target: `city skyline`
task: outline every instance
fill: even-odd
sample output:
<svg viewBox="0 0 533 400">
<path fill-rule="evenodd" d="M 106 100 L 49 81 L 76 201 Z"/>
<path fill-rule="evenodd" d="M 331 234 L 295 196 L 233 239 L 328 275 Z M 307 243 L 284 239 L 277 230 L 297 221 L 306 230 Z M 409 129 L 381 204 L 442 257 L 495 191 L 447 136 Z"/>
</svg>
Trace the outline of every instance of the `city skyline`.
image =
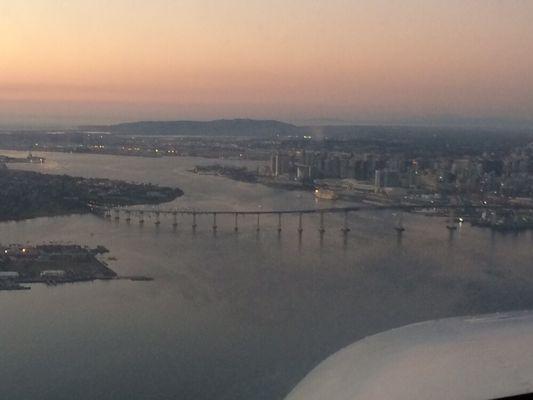
<svg viewBox="0 0 533 400">
<path fill-rule="evenodd" d="M 0 46 L 4 55 L 0 60 L 0 120 L 3 125 L 67 125 L 116 122 L 143 119 L 170 119 L 265 118 L 296 122 L 320 119 L 337 119 L 354 123 L 528 126 L 533 112 L 533 78 L 529 73 L 533 65 L 533 28 L 529 22 L 533 14 L 533 4 L 523 1 L 462 1 L 410 0 L 401 2 L 384 0 L 352 2 L 344 0 L 324 1 L 300 0 L 288 3 L 276 0 L 267 2 L 230 0 L 225 2 L 157 0 L 149 3 L 116 0 L 109 2 L 31 0 L 27 2 L 6 1 L 0 4 Z"/>
</svg>

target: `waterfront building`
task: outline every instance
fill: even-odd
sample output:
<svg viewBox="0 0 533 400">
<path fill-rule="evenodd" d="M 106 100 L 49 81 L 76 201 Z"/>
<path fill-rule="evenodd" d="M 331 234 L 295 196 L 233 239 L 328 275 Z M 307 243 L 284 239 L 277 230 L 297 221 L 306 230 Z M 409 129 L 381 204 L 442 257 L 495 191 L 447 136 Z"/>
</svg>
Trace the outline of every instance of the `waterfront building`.
<svg viewBox="0 0 533 400">
<path fill-rule="evenodd" d="M 57 278 L 64 277 L 65 275 L 65 271 L 63 270 L 45 270 L 40 273 L 41 278 Z"/>
<path fill-rule="evenodd" d="M 288 155 L 277 153 L 273 154 L 271 158 L 271 170 L 274 176 L 279 176 L 289 172 L 290 166 L 290 158 Z"/>
<path fill-rule="evenodd" d="M 375 170 L 374 185 L 374 190 L 376 193 L 380 192 L 381 189 L 383 185 L 382 172 L 381 170 Z"/>
<path fill-rule="evenodd" d="M 297 173 L 297 179 L 302 181 L 310 179 L 313 179 L 312 166 L 310 165 L 296 163 L 295 165 Z"/>
</svg>

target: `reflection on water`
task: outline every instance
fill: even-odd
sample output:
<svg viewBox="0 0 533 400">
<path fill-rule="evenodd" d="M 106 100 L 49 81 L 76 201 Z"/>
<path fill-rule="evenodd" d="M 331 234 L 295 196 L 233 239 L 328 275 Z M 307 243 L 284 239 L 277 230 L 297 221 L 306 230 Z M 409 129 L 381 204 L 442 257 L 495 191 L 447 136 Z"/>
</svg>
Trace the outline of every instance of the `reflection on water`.
<svg viewBox="0 0 533 400">
<path fill-rule="evenodd" d="M 319 215 L 303 216 L 303 232 L 298 234 L 298 216 L 283 216 L 283 229 L 278 235 L 277 216 L 261 217 L 261 230 L 257 232 L 255 216 L 239 216 L 239 230 L 235 234 L 233 215 L 217 216 L 217 231 L 214 235 L 212 216 L 199 216 L 195 231 L 190 217 L 180 217 L 175 228 L 171 216 L 162 216 L 158 227 L 148 217 L 142 226 L 136 221 L 108 221 L 90 215 L 47 218 L 0 224 L 0 242 L 70 241 L 90 245 L 104 244 L 118 260 L 107 262 L 120 274 L 154 276 L 155 282 L 96 282 L 53 287 L 34 285 L 30 292 L 16 293 L 0 292 L 0 382 L 5 398 L 104 399 L 252 399 L 280 399 L 313 366 L 329 354 L 363 336 L 419 320 L 462 314 L 532 308 L 531 234 L 503 235 L 462 224 L 455 233 L 448 232 L 444 219 L 404 215 L 405 233 L 397 235 L 392 214 L 381 212 L 360 212 L 349 216 L 350 234 L 342 234 L 343 216 L 325 215 L 323 235 L 319 231 Z M 180 186 L 186 193 L 167 207 L 237 210 L 308 208 L 317 206 L 312 194 L 285 191 L 186 172 L 196 164 L 208 164 L 213 161 L 184 158 L 153 159 L 61 154 L 45 154 L 48 163 L 38 166 L 20 165 L 53 173 L 116 178 Z"/>
</svg>

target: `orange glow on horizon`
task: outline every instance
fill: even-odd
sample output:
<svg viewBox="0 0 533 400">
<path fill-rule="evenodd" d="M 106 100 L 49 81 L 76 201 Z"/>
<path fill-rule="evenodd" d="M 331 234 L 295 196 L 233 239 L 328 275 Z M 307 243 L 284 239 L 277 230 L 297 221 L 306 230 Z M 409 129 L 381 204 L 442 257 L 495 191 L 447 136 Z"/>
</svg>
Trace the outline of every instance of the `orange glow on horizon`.
<svg viewBox="0 0 533 400">
<path fill-rule="evenodd" d="M 331 0 L 260 1 L 229 0 L 223 3 L 204 0 L 108 1 L 85 1 L 31 0 L 26 2 L 6 1 L 0 4 L 0 117 L 4 121 L 12 111 L 24 116 L 24 103 L 34 116 L 45 109 L 48 116 L 54 115 L 54 104 L 71 103 L 70 108 L 85 108 L 86 117 L 100 118 L 98 104 L 121 104 L 113 118 L 128 119 L 137 112 L 128 106 L 164 105 L 165 109 L 186 108 L 194 117 L 245 116 L 284 118 L 311 118 L 318 115 L 354 119 L 383 115 L 381 119 L 438 114 L 526 119 L 533 115 L 533 30 L 533 2 L 484 0 L 407 0 L 402 2 L 382 0 L 363 1 Z M 186 117 L 177 110 L 174 118 Z"/>
</svg>

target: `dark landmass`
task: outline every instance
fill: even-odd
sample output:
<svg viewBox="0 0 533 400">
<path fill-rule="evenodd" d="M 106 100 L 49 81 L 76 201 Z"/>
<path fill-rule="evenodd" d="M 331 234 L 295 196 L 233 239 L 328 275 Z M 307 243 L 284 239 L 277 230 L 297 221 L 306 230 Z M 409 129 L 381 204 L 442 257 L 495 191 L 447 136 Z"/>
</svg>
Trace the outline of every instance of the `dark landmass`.
<svg viewBox="0 0 533 400">
<path fill-rule="evenodd" d="M 412 156 L 428 155 L 447 156 L 460 156 L 478 154 L 486 152 L 504 153 L 515 147 L 526 145 L 533 139 L 533 129 L 509 130 L 481 128 L 404 126 L 381 126 L 348 125 L 344 126 L 325 126 L 303 127 L 313 139 L 323 139 L 322 143 L 316 143 L 324 150 L 340 150 L 352 147 L 351 150 L 357 152 L 357 148 L 367 152 L 382 152 L 410 154 Z M 310 142 L 306 142 L 308 147 Z"/>
<path fill-rule="evenodd" d="M 0 148 L 25 151 L 52 151 L 91 154 L 107 154 L 125 156 L 160 157 L 167 156 L 198 156 L 208 158 L 226 158 L 268 160 L 273 151 L 277 151 L 336 152 L 356 155 L 370 153 L 380 156 L 400 155 L 405 158 L 467 157 L 488 155 L 500 157 L 519 147 L 524 146 L 533 141 L 533 130 L 508 130 L 448 127 L 370 126 L 361 125 L 297 126 L 276 121 L 234 120 L 220 120 L 209 122 L 180 121 L 172 122 L 141 122 L 104 126 L 88 126 L 78 129 L 58 132 L 42 131 L 3 131 L 0 135 Z"/>
<path fill-rule="evenodd" d="M 10 170 L 0 164 L 0 221 L 24 219 L 45 216 L 65 215 L 76 213 L 85 213 L 90 211 L 91 206 L 102 206 L 106 207 L 142 204 L 157 204 L 171 201 L 183 194 L 179 188 L 162 187 L 150 184 L 138 184 L 106 179 L 72 177 L 65 175 L 51 175 L 25 171 Z"/>
<path fill-rule="evenodd" d="M 194 173 L 206 175 L 211 175 L 224 176 L 237 181 L 248 182 L 253 183 L 257 182 L 258 175 L 254 172 L 250 171 L 245 167 L 227 166 L 222 165 L 218 164 L 203 166 L 196 166 L 193 171 Z"/>
<path fill-rule="evenodd" d="M 8 246 L 0 246 L 0 290 L 19 290 L 28 288 L 20 285 L 26 283 L 44 283 L 52 285 L 63 283 L 95 280 L 100 279 L 108 280 L 118 277 L 105 263 L 97 259 L 97 255 L 109 251 L 102 246 L 92 249 L 75 245 L 63 245 L 53 244 L 29 246 L 13 244 Z"/>
<path fill-rule="evenodd" d="M 200 166 L 196 166 L 193 170 L 189 171 L 199 174 L 221 176 L 237 181 L 251 183 L 259 183 L 271 187 L 288 190 L 296 190 L 311 191 L 315 189 L 315 187 L 312 182 L 305 182 L 293 180 L 280 180 L 268 175 L 262 175 L 255 171 L 249 170 L 245 167 L 232 166 L 228 165 L 212 164 L 214 165 Z"/>
<path fill-rule="evenodd" d="M 265 138 L 292 138 L 296 141 L 306 137 L 318 140 L 317 144 L 322 148 L 326 146 L 334 149 L 340 140 L 342 147 L 348 141 L 356 141 L 356 145 L 368 151 L 384 148 L 397 151 L 425 152 L 438 150 L 444 154 L 466 154 L 483 151 L 500 151 L 529 142 L 533 136 L 533 129 L 521 129 L 509 130 L 469 127 L 407 126 L 352 125 L 333 125 L 299 126 L 273 120 L 234 119 L 236 120 L 194 121 L 152 121 L 125 123 L 105 126 L 83 126 L 80 130 L 102 131 L 122 135 L 144 135 L 231 136 Z"/>
<path fill-rule="evenodd" d="M 294 125 L 278 121 L 268 120 L 235 119 L 231 120 L 197 121 L 145 121 L 102 126 L 84 126 L 79 128 L 84 130 L 110 132 L 114 134 L 137 135 L 188 135 L 241 136 L 262 136 L 285 135 L 295 134 L 299 133 L 301 128 Z"/>
</svg>

